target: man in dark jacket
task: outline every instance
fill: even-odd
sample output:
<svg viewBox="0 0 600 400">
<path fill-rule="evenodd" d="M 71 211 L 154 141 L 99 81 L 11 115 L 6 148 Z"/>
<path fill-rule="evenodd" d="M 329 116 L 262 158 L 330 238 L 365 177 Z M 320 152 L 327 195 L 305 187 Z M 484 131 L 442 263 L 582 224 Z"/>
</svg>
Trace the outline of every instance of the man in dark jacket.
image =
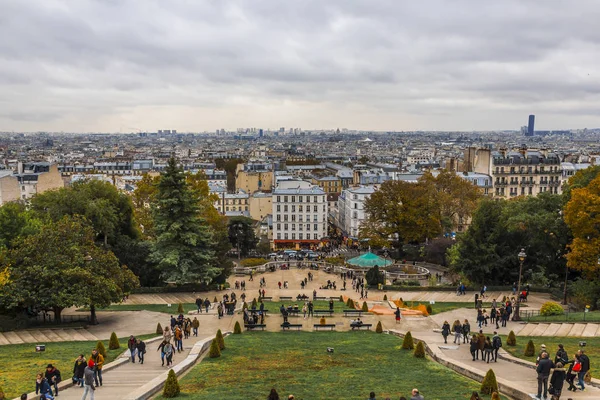
<svg viewBox="0 0 600 400">
<path fill-rule="evenodd" d="M 578 374 L 579 385 L 582 392 L 585 388 L 584 383 L 584 378 L 587 372 L 589 371 L 590 367 L 590 361 L 588 357 L 584 352 L 583 350 L 578 350 L 577 354 L 579 355 L 579 360 L 581 363 L 581 369 L 579 373 Z"/>
<path fill-rule="evenodd" d="M 195 303 L 197 307 L 197 312 L 198 314 L 202 312 L 203 302 L 204 301 L 200 298 L 197 298 L 195 302 Z"/>
<path fill-rule="evenodd" d="M 80 354 L 78 358 L 75 361 L 73 371 L 73 379 L 75 384 L 79 384 L 79 386 L 83 387 L 84 385 L 84 371 L 87 364 L 87 363 L 83 354 Z"/>
<path fill-rule="evenodd" d="M 135 337 L 132 335 L 130 335 L 130 337 L 128 341 L 128 348 L 130 352 L 131 362 L 134 363 L 135 363 L 136 346 L 136 343 L 137 345 Z"/>
<path fill-rule="evenodd" d="M 139 361 L 142 365 L 144 362 L 144 355 L 146 351 L 146 345 L 141 339 L 137 339 L 136 342 L 136 347 L 138 355 Z"/>
<path fill-rule="evenodd" d="M 556 364 L 560 362 L 563 366 L 567 363 L 568 359 L 568 355 L 562 344 L 557 345 L 559 348 L 556 354 L 554 362 Z"/>
<path fill-rule="evenodd" d="M 91 399 L 94 400 L 94 394 L 95 386 L 94 388 L 95 378 L 95 374 L 94 370 L 95 366 L 94 361 L 90 360 L 84 371 L 84 391 L 83 395 L 82 400 L 86 399 L 88 393 L 90 393 Z"/>
<path fill-rule="evenodd" d="M 543 386 L 543 397 L 547 399 L 548 380 L 551 370 L 554 366 L 553 362 L 548 358 L 548 352 L 543 352 L 540 359 L 536 369 L 538 382 L 538 392 L 536 398 L 541 400 L 542 390 Z"/>
<path fill-rule="evenodd" d="M 550 380 L 550 384 L 553 389 L 552 393 L 558 400 L 561 394 L 566 375 L 565 368 L 564 370 L 563 365 L 561 362 L 557 362 L 556 367 L 553 372 Z"/>
<path fill-rule="evenodd" d="M 55 368 L 52 364 L 48 364 L 46 369 L 45 376 L 45 377 L 50 385 L 54 387 L 54 395 L 57 396 L 58 394 L 58 383 L 60 383 L 61 379 L 61 375 L 59 370 Z"/>
</svg>

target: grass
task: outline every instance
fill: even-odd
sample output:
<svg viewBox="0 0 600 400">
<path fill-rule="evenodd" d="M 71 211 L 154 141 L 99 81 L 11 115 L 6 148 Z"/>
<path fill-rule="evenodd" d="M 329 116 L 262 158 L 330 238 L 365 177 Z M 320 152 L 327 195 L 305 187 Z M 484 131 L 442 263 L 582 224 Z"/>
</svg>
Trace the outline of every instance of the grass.
<svg viewBox="0 0 600 400">
<path fill-rule="evenodd" d="M 432 315 L 463 308 L 475 309 L 474 302 L 437 302 L 431 305 L 432 309 Z M 403 303 L 408 307 L 413 306 L 424 305 L 426 306 L 431 304 L 427 301 L 407 301 Z M 491 303 L 483 303 L 483 308 L 487 310 L 487 311 L 491 310 Z"/>
<path fill-rule="evenodd" d="M 591 360 L 599 360 L 600 356 L 600 337 L 587 337 L 583 338 L 577 337 L 543 337 L 521 336 L 517 336 L 517 343 L 515 347 L 506 345 L 506 336 L 503 336 L 503 348 L 514 356 L 534 363 L 541 349 L 541 345 L 545 344 L 551 358 L 553 361 L 559 344 L 563 344 L 571 360 L 575 353 L 579 348 L 579 342 L 586 342 L 586 346 L 582 348 Z M 535 355 L 531 357 L 527 357 L 523 354 L 528 340 L 532 340 L 535 346 Z M 591 362 L 591 369 L 594 370 L 594 362 Z"/>
<path fill-rule="evenodd" d="M 298 305 L 301 314 L 302 308 L 304 304 L 304 301 L 299 301 L 294 300 L 290 301 L 264 301 L 265 308 L 272 314 L 279 313 L 279 309 L 282 304 L 286 307 L 292 305 Z M 324 301 L 313 301 L 314 309 L 317 310 L 329 310 L 329 301 Z M 345 303 L 341 302 L 339 300 L 334 302 L 334 312 L 339 313 L 348 308 Z M 249 308 L 251 308 L 251 303 L 252 302 L 248 303 Z M 259 309 L 259 303 L 256 308 Z M 360 304 L 362 307 L 362 302 Z"/>
<path fill-rule="evenodd" d="M 390 397 L 396 399 L 403 395 L 410 399 L 410 391 L 416 386 L 427 399 L 453 400 L 469 398 L 472 392 L 480 390 L 480 384 L 464 377 L 428 359 L 415 359 L 410 351 L 401 350 L 401 339 L 394 336 L 365 332 L 306 332 L 292 333 L 251 332 L 226 337 L 226 348 L 219 359 L 205 358 L 179 381 L 182 391 L 180 398 L 197 400 L 228 399 L 265 399 L 272 387 L 276 389 L 282 399 L 292 394 L 298 399 L 366 399 L 371 391 L 375 392 L 378 398 Z M 326 353 L 326 347 L 334 347 L 334 353 Z"/>
<path fill-rule="evenodd" d="M 79 354 L 84 354 L 87 360 L 91 354 L 91 350 L 96 346 L 97 341 L 74 341 L 68 342 L 46 343 L 46 352 L 36 353 L 34 344 L 4 345 L 0 347 L 0 385 L 4 390 L 7 398 L 14 398 L 23 393 L 35 391 L 35 381 L 37 373 L 45 371 L 45 367 L 51 363 L 61 371 L 62 379 L 67 380 L 71 379 L 74 361 Z M 114 350 L 108 350 L 108 340 L 103 341 L 107 351 L 106 363 L 113 361 L 117 356 L 126 350 L 127 337 L 119 339 L 122 348 Z M 137 336 L 144 340 L 157 335 L 143 335 Z"/>
<path fill-rule="evenodd" d="M 571 323 L 576 322 L 600 322 L 600 311 L 593 311 L 588 313 L 580 312 L 570 312 L 559 315 L 549 316 L 545 316 L 539 315 L 526 319 L 530 322 L 554 322 L 552 323 L 569 322 Z"/>
</svg>

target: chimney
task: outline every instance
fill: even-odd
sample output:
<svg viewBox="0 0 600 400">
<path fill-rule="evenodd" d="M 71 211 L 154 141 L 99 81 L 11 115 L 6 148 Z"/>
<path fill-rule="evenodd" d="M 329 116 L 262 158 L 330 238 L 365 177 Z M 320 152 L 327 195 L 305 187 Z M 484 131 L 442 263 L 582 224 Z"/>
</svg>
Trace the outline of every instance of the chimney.
<svg viewBox="0 0 600 400">
<path fill-rule="evenodd" d="M 503 147 L 499 149 L 499 151 L 502 157 L 504 158 L 506 157 L 507 149 L 508 148 Z"/>
<path fill-rule="evenodd" d="M 523 157 L 526 157 L 527 151 L 527 147 L 526 145 L 522 145 L 519 150 L 519 151 Z"/>
</svg>

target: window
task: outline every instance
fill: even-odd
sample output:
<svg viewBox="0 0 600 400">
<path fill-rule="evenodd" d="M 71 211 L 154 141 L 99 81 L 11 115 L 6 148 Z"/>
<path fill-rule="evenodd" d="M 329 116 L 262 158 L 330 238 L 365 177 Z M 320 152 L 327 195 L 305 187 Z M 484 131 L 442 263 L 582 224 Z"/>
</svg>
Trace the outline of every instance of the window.
<svg viewBox="0 0 600 400">
<path fill-rule="evenodd" d="M 298 224 L 299 231 L 302 231 L 303 229 L 303 224 L 299 223 L 301 224 Z"/>
<path fill-rule="evenodd" d="M 298 220 L 300 222 L 304 221 L 303 220 L 303 216 L 301 215 L 299 215 Z"/>
<path fill-rule="evenodd" d="M 294 221 L 295 221 L 295 214 L 292 214 L 291 216 L 291 220 Z"/>
<path fill-rule="evenodd" d="M 310 203 L 310 196 L 306 196 L 306 202 L 309 203 Z"/>
<path fill-rule="evenodd" d="M 286 214 L 284 214 L 284 221 L 288 221 L 288 215 Z"/>
<path fill-rule="evenodd" d="M 358 209 L 358 204 L 356 203 L 354 203 L 354 209 Z"/>
<path fill-rule="evenodd" d="M 318 212 L 318 207 L 316 204 L 314 207 L 313 205 L 313 210 L 314 212 Z"/>
<path fill-rule="evenodd" d="M 299 240 L 303 240 L 303 233 L 299 233 Z"/>
<path fill-rule="evenodd" d="M 279 222 L 277 225 L 277 230 L 281 230 L 281 225 Z"/>
<path fill-rule="evenodd" d="M 323 206 L 323 212 L 327 211 L 326 210 L 326 208 L 324 204 Z"/>
<path fill-rule="evenodd" d="M 314 240 L 318 240 L 318 234 L 315 233 L 313 236 Z"/>
<path fill-rule="evenodd" d="M 287 212 L 288 210 L 288 206 L 286 203 L 284 206 L 284 212 Z"/>
<path fill-rule="evenodd" d="M 354 219 L 358 218 L 358 213 L 357 212 L 353 212 L 353 218 L 356 218 Z"/>
<path fill-rule="evenodd" d="M 277 202 L 281 202 L 281 200 L 280 196 L 277 196 Z"/>
<path fill-rule="evenodd" d="M 295 233 L 292 233 L 291 236 L 292 240 L 295 240 L 296 236 L 295 238 Z"/>
<path fill-rule="evenodd" d="M 279 221 L 281 220 L 281 214 L 277 214 L 277 216 L 276 220 Z"/>
<path fill-rule="evenodd" d="M 291 206 L 291 211 L 294 212 L 296 211 L 296 206 L 294 205 Z"/>
<path fill-rule="evenodd" d="M 318 201 L 318 200 L 317 196 L 314 196 L 314 203 L 317 203 Z"/>
<path fill-rule="evenodd" d="M 277 233 L 277 239 L 280 240 L 281 240 L 281 233 Z"/>
<path fill-rule="evenodd" d="M 288 223 L 284 224 L 284 230 L 288 230 L 288 224 L 286 224 Z"/>
<path fill-rule="evenodd" d="M 529 195 L 532 195 L 532 189 L 533 189 L 530 185 L 528 192 Z"/>
<path fill-rule="evenodd" d="M 288 196 L 284 196 L 284 202 L 287 203 L 288 201 Z"/>
<path fill-rule="evenodd" d="M 291 230 L 294 231 L 295 231 L 295 226 L 297 226 L 293 223 L 292 225 L 291 223 Z"/>
<path fill-rule="evenodd" d="M 294 203 L 295 201 L 295 196 L 291 196 L 291 202 Z"/>
<path fill-rule="evenodd" d="M 245 206 L 245 211 L 248 211 L 248 206 Z"/>
<path fill-rule="evenodd" d="M 525 195 L 525 187 L 522 187 L 521 190 L 521 195 Z"/>
<path fill-rule="evenodd" d="M 318 229 L 318 224 L 314 224 L 313 228 L 315 228 L 312 230 L 317 231 Z"/>
<path fill-rule="evenodd" d="M 298 196 L 298 202 L 302 203 L 301 202 L 303 201 L 302 198 L 304 196 Z"/>
<path fill-rule="evenodd" d="M 303 206 L 301 205 L 298 206 L 298 211 L 301 212 L 303 212 Z"/>
<path fill-rule="evenodd" d="M 309 231 L 310 231 L 310 224 L 306 224 L 306 230 Z"/>
<path fill-rule="evenodd" d="M 288 240 L 288 233 L 284 233 L 284 239 L 287 240 Z"/>
<path fill-rule="evenodd" d="M 281 208 L 279 204 L 277 206 L 277 212 L 280 212 L 281 210 Z"/>
</svg>

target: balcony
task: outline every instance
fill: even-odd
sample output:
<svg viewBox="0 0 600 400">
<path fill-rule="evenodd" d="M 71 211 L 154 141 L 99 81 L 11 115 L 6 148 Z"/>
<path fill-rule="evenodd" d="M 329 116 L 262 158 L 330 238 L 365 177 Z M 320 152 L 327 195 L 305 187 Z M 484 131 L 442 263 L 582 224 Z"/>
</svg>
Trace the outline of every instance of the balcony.
<svg viewBox="0 0 600 400">
<path fill-rule="evenodd" d="M 548 184 L 550 186 L 560 186 L 561 182 L 559 181 L 549 181 Z"/>
<path fill-rule="evenodd" d="M 499 181 L 494 183 L 495 186 L 507 186 L 508 184 L 508 182 L 504 181 Z"/>
</svg>

